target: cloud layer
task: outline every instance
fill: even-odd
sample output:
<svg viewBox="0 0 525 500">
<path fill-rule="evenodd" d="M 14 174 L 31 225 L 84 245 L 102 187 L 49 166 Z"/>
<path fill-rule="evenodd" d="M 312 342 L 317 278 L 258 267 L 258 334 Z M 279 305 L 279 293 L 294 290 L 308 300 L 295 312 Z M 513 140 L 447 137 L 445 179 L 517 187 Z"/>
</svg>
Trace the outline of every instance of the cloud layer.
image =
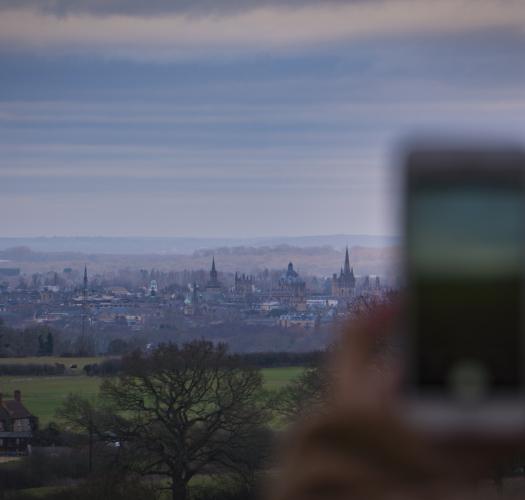
<svg viewBox="0 0 525 500">
<path fill-rule="evenodd" d="M 61 17 L 82 14 L 87 14 L 95 16 L 120 15 L 137 16 L 180 15 L 196 15 L 200 16 L 219 15 L 224 15 L 267 7 L 277 7 L 298 8 L 318 4 L 320 0 L 183 0 L 81 0 L 0 0 L 0 9 L 24 9 L 37 11 L 42 13 Z M 347 4 L 352 2 L 346 0 L 323 0 L 325 4 Z M 354 0 L 354 3 L 361 2 L 370 0 Z"/>
<path fill-rule="evenodd" d="M 322 2 L 291 0 L 287 2 L 261 1 L 152 1 L 96 0 L 88 1 L 14 1 L 2 0 L 0 6 L 3 10 L 0 20 L 0 45 L 5 49 L 57 50 L 62 52 L 91 51 L 113 55 L 160 58 L 188 58 L 196 53 L 213 54 L 223 49 L 226 55 L 244 54 L 254 50 L 297 49 L 328 43 L 383 37 L 425 36 L 474 32 L 480 30 L 513 32 L 522 37 L 525 26 L 525 5 L 520 0 L 418 0 L 326 1 Z"/>
<path fill-rule="evenodd" d="M 7 235 L 53 234 L 243 236 L 327 233 L 394 233 L 396 178 L 392 165 L 392 147 L 407 134 L 441 131 L 525 138 L 525 4 L 521 1 L 474 0 L 278 1 L 208 1 L 112 0 L 60 1 L 0 0 L 0 215 L 0 233 Z"/>
</svg>

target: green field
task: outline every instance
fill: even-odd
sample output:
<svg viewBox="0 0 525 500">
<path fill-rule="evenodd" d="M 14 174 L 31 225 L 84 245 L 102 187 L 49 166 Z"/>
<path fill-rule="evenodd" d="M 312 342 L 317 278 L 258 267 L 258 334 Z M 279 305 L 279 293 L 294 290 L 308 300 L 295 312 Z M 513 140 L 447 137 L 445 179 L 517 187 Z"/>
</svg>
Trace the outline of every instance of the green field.
<svg viewBox="0 0 525 500">
<path fill-rule="evenodd" d="M 268 368 L 262 370 L 265 382 L 265 388 L 269 390 L 276 390 L 281 388 L 288 384 L 290 381 L 298 376 L 303 372 L 304 368 L 300 367 L 287 367 L 283 368 Z"/>
<path fill-rule="evenodd" d="M 15 389 L 21 390 L 23 402 L 32 413 L 39 418 L 40 426 L 44 425 L 53 420 L 57 408 L 69 393 L 79 394 L 89 398 L 96 396 L 101 379 L 96 377 L 88 377 L 80 374 L 68 376 L 23 376 L 19 377 L 7 376 L 0 377 L 0 390 L 6 398 L 11 398 Z M 275 390 L 280 389 L 301 373 L 302 367 L 288 367 L 284 368 L 271 368 L 262 370 L 265 380 L 265 387 L 269 390 Z M 79 366 L 96 361 L 95 357 L 90 362 L 88 358 L 76 361 Z M 33 358 L 23 358 L 25 362 Z M 34 358 L 41 362 L 42 358 Z"/>
</svg>

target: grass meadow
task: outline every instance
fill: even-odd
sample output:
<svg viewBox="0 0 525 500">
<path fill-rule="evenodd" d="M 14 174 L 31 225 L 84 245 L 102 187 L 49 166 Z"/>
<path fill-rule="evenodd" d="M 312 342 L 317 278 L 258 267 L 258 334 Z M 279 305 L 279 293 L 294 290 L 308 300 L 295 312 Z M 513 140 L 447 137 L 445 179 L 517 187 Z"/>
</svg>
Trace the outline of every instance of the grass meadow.
<svg viewBox="0 0 525 500">
<path fill-rule="evenodd" d="M 79 367 L 78 374 L 58 376 L 0 376 L 0 391 L 5 399 L 11 399 L 14 389 L 21 390 L 23 403 L 39 420 L 40 426 L 44 426 L 55 419 L 55 411 L 65 397 L 70 393 L 79 394 L 88 398 L 96 396 L 101 379 L 97 377 L 89 377 L 82 374 L 82 367 L 86 364 L 97 362 L 101 358 L 56 358 L 56 362 L 60 362 L 69 366 L 75 364 Z M 262 370 L 265 381 L 265 387 L 269 390 L 279 390 L 302 372 L 303 368 L 299 367 L 286 367 L 284 368 L 268 368 Z M 12 362 L 29 363 L 31 359 L 36 363 L 53 363 L 55 358 L 19 358 L 10 361 Z M 1 359 L 0 363 L 8 362 L 8 359 Z"/>
</svg>

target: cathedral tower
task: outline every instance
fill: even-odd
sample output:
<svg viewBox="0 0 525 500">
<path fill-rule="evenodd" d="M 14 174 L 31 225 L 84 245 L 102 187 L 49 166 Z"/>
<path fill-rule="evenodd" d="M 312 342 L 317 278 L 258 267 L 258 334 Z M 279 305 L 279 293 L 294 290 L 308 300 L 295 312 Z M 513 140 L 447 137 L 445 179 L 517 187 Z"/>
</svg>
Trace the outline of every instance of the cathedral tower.
<svg viewBox="0 0 525 500">
<path fill-rule="evenodd" d="M 350 265 L 348 246 L 346 248 L 344 264 L 344 268 L 342 268 L 338 277 L 336 273 L 333 274 L 332 281 L 332 295 L 336 297 L 351 297 L 354 291 L 355 287 L 356 281 L 353 270 Z"/>
</svg>

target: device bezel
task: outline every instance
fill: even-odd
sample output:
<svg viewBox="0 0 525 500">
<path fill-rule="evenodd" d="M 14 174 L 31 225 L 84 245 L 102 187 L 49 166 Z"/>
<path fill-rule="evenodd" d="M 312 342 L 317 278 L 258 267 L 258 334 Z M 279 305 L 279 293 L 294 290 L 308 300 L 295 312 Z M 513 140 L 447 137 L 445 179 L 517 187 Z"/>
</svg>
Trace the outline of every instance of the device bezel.
<svg viewBox="0 0 525 500">
<path fill-rule="evenodd" d="M 468 147 L 437 148 L 417 146 L 412 148 L 406 156 L 403 166 L 403 192 L 402 217 L 404 249 L 402 262 L 405 285 L 403 324 L 406 337 L 404 350 L 406 358 L 404 384 L 404 392 L 410 414 L 418 420 L 427 422 L 433 426 L 460 426 L 462 421 L 465 427 L 486 427 L 491 423 L 510 428 L 522 422 L 525 427 L 525 367 L 521 364 L 519 388 L 510 390 L 507 394 L 503 391 L 467 406 L 461 404 L 445 391 L 436 393 L 418 387 L 414 374 L 415 360 L 417 355 L 415 351 L 414 332 L 415 296 L 413 284 L 413 273 L 407 246 L 410 238 L 408 221 L 414 182 L 422 179 L 454 183 L 465 182 L 477 182 L 485 184 L 504 177 L 520 184 L 525 201 L 525 154 L 520 148 Z M 525 360 L 525 246 L 520 291 L 524 314 L 521 315 L 520 344 L 521 358 Z M 525 212 L 524 214 L 524 235 L 525 233 Z"/>
</svg>

